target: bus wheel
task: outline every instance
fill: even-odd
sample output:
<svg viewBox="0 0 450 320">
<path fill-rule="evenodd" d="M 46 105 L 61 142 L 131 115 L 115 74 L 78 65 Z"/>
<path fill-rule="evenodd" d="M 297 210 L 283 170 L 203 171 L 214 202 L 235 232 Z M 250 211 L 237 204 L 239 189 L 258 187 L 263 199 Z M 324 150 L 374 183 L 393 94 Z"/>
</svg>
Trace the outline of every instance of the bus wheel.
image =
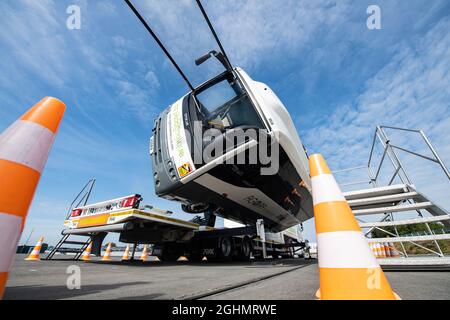
<svg viewBox="0 0 450 320">
<path fill-rule="evenodd" d="M 177 249 L 170 246 L 166 245 L 164 246 L 163 246 L 161 254 L 157 256 L 162 262 L 175 262 L 179 259 L 182 254 L 179 250 L 175 250 Z"/>
<path fill-rule="evenodd" d="M 239 261 L 249 261 L 250 259 L 252 249 L 250 239 L 247 237 L 246 237 L 242 240 L 242 244 L 238 254 L 237 259 Z"/>
<path fill-rule="evenodd" d="M 223 262 L 230 261 L 232 257 L 232 252 L 233 250 L 231 238 L 227 237 L 222 237 L 217 240 L 217 247 L 216 252 L 214 256 L 208 257 L 208 260 L 214 262 Z"/>
</svg>

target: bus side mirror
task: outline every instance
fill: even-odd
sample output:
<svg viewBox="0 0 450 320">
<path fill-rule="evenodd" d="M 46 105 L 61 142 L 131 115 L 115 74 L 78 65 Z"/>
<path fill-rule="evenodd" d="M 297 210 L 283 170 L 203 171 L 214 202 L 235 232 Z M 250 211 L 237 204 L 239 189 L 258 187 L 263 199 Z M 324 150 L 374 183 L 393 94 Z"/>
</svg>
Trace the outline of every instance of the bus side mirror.
<svg viewBox="0 0 450 320">
<path fill-rule="evenodd" d="M 225 69 L 231 71 L 232 68 L 228 64 L 222 52 L 218 52 L 214 50 L 213 50 L 208 53 L 202 56 L 195 60 L 195 64 L 198 66 L 202 64 L 206 61 L 212 56 L 213 56 L 223 65 Z"/>
<path fill-rule="evenodd" d="M 202 56 L 195 60 L 195 64 L 198 66 L 202 64 L 206 61 L 212 56 L 210 55 L 215 53 L 215 51 L 212 51 Z"/>
</svg>

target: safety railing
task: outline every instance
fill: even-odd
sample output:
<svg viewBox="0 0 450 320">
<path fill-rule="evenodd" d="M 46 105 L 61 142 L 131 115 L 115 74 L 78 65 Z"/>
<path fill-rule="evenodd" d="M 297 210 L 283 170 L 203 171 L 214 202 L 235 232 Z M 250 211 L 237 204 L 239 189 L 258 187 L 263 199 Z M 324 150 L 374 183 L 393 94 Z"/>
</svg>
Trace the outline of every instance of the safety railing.
<svg viewBox="0 0 450 320">
<path fill-rule="evenodd" d="M 70 205 L 65 219 L 69 219 L 73 209 L 81 206 L 85 206 L 86 205 L 96 181 L 97 180 L 93 178 L 88 181 L 77 195 Z"/>
<path fill-rule="evenodd" d="M 377 185 L 383 163 L 387 155 L 395 169 L 394 173 L 388 183 L 390 186 L 397 176 L 404 184 L 412 184 L 410 177 L 406 171 L 395 150 L 399 150 L 416 156 L 433 162 L 437 163 L 445 173 L 446 177 L 450 180 L 450 173 L 426 135 L 422 130 L 407 129 L 403 128 L 388 126 L 378 126 L 375 131 L 368 163 L 368 168 L 369 176 L 372 182 Z M 415 133 L 419 134 L 434 157 L 430 157 L 393 144 L 384 129 L 389 129 L 399 131 Z M 380 142 L 384 150 L 375 174 L 371 170 L 374 151 L 377 137 Z"/>
<path fill-rule="evenodd" d="M 379 187 L 379 180 L 384 162 L 385 162 L 387 157 L 394 168 L 394 172 L 388 181 L 387 186 L 392 185 L 396 178 L 398 177 L 402 183 L 411 185 L 412 183 L 410 176 L 407 172 L 396 151 L 397 150 L 419 157 L 438 164 L 441 168 L 448 179 L 450 180 L 450 173 L 435 149 L 426 135 L 422 130 L 408 129 L 390 126 L 377 126 L 373 138 L 367 165 L 350 168 L 341 170 L 333 171 L 334 174 L 338 174 L 348 172 L 365 169 L 367 170 L 368 180 L 353 181 L 341 184 L 342 187 L 354 185 L 369 184 L 375 187 Z M 434 157 L 430 157 L 407 149 L 399 146 L 392 143 L 385 129 L 389 129 L 399 131 L 415 133 L 419 134 Z M 383 151 L 378 165 L 374 165 L 375 148 L 377 144 L 377 140 L 381 144 Z"/>
<path fill-rule="evenodd" d="M 359 180 L 340 184 L 342 187 L 354 185 L 368 184 L 373 187 L 388 186 L 392 185 L 397 177 L 403 184 L 413 185 L 411 178 L 396 151 L 400 151 L 432 162 L 438 164 L 444 173 L 448 180 L 450 180 L 450 175 L 449 171 L 426 135 L 422 130 L 418 130 L 389 126 L 377 126 L 373 138 L 367 165 L 359 166 L 341 170 L 333 171 L 334 174 L 353 172 L 357 170 L 366 170 L 368 179 Z M 393 143 L 387 133 L 387 129 L 399 132 L 404 132 L 415 133 L 419 135 L 431 153 L 432 157 L 399 146 Z M 389 178 L 387 183 L 380 184 L 380 178 L 382 175 L 383 164 L 388 160 L 393 165 L 394 173 Z M 434 254 L 443 257 L 444 255 L 438 242 L 435 240 L 433 241 L 437 251 L 431 249 L 412 241 L 405 241 Z M 369 229 L 366 233 L 366 237 L 374 229 L 381 231 L 390 236 L 396 237 L 400 236 L 395 225 L 393 234 L 384 228 L 376 227 Z M 382 152 L 378 165 L 375 163 L 375 150 L 378 141 L 381 144 Z M 391 211 L 383 217 L 381 221 L 388 219 L 394 222 L 394 216 Z M 428 223 L 424 223 L 427 229 L 426 234 L 431 235 L 436 234 L 431 229 Z M 403 252 L 400 252 L 403 256 L 408 257 L 403 242 L 400 243 Z M 422 215 L 420 210 L 416 210 L 420 217 Z M 411 198 L 406 201 L 412 203 Z"/>
</svg>

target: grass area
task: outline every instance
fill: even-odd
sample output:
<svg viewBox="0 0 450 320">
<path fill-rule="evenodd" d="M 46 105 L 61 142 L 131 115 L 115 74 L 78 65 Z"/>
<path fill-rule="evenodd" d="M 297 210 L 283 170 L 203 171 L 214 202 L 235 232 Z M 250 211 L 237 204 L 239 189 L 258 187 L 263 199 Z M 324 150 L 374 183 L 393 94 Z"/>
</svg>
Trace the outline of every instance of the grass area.
<svg viewBox="0 0 450 320">
<path fill-rule="evenodd" d="M 404 246 L 407 254 L 409 255 L 430 254 L 430 252 L 415 245 L 410 243 L 403 243 Z M 449 254 L 450 256 L 450 240 L 440 240 L 438 242 L 441 249 L 444 254 Z M 434 251 L 438 252 L 438 250 L 436 246 L 433 241 L 424 241 L 422 242 L 417 242 L 421 245 L 425 247 Z M 400 244 L 401 243 L 395 243 L 394 245 L 399 252 L 403 252 L 402 248 Z"/>
<path fill-rule="evenodd" d="M 398 226 L 397 229 L 399 236 L 424 235 L 429 234 L 429 230 L 425 224 L 414 224 L 410 225 Z M 433 254 L 432 253 L 411 243 L 405 242 L 404 241 L 403 245 L 407 254 L 410 255 Z M 443 224 L 439 222 L 429 223 L 430 229 L 436 234 L 449 233 L 449 230 L 445 228 Z M 439 240 L 438 243 L 441 249 L 444 254 L 450 254 L 450 240 Z M 438 252 L 438 250 L 434 242 L 435 241 L 422 241 L 417 243 L 425 247 L 434 251 Z M 373 238 L 380 238 L 389 237 L 389 235 L 381 230 L 376 229 L 371 232 Z M 391 227 L 382 228 L 392 234 L 396 233 L 395 229 Z M 394 243 L 395 248 L 401 252 L 404 252 L 400 243 Z"/>
</svg>

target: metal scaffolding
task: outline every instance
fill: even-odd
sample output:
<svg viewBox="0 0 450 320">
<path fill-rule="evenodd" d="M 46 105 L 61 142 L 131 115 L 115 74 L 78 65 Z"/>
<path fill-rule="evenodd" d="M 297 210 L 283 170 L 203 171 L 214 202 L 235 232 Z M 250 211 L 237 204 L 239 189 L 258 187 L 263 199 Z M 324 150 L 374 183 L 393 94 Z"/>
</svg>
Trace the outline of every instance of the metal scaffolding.
<svg viewBox="0 0 450 320">
<path fill-rule="evenodd" d="M 445 227 L 450 227 L 450 216 L 447 211 L 431 201 L 423 194 L 417 191 L 410 176 L 398 155 L 399 151 L 430 161 L 439 165 L 449 182 L 450 176 L 449 171 L 426 135 L 423 131 L 389 126 L 377 126 L 373 138 L 368 161 L 366 165 L 335 171 L 336 174 L 353 172 L 357 170 L 367 170 L 368 179 L 341 184 L 342 187 L 354 185 L 369 184 L 371 188 L 344 193 L 352 209 L 367 237 L 371 236 L 374 229 L 378 230 L 385 234 L 385 238 L 370 238 L 370 242 L 392 242 L 399 243 L 401 247 L 399 254 L 405 258 L 409 257 L 403 243 L 410 243 L 439 257 L 445 257 L 438 240 L 450 240 L 450 234 L 443 229 L 441 234 L 435 234 L 428 223 L 436 222 L 443 223 Z M 410 150 L 405 147 L 393 144 L 386 131 L 391 130 L 401 133 L 414 133 L 420 136 L 431 153 L 432 157 Z M 396 227 L 410 224 L 424 224 L 427 230 L 426 234 L 406 235 L 400 235 Z M 382 168 L 387 158 L 395 171 L 385 184 L 381 184 Z M 384 214 L 379 222 L 364 222 L 360 216 Z M 415 219 L 399 219 L 400 213 L 415 211 L 419 217 Z M 379 163 L 375 164 L 375 150 L 377 143 L 381 144 L 382 152 Z M 435 250 L 426 247 L 420 244 L 421 241 L 433 241 Z M 423 211 L 430 213 L 433 217 L 423 217 Z M 393 184 L 398 177 L 401 184 Z M 389 227 L 393 228 L 394 233 L 385 228 Z"/>
</svg>

